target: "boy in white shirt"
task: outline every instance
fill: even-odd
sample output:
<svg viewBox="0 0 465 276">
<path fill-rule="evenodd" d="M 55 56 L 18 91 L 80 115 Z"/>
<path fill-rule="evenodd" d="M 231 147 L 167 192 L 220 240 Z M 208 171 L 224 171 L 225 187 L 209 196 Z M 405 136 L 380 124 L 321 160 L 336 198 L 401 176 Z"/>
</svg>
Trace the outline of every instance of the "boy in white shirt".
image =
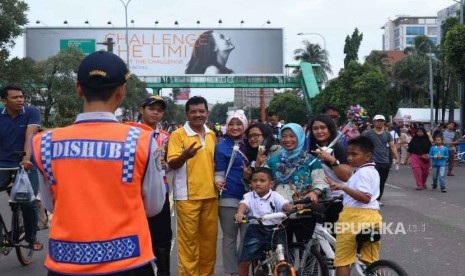
<svg viewBox="0 0 465 276">
<path fill-rule="evenodd" d="M 274 186 L 274 180 L 270 169 L 265 167 L 259 167 L 253 172 L 251 182 L 252 191 L 245 194 L 242 200 L 239 204 L 238 210 L 235 216 L 236 222 L 240 223 L 243 219 L 245 214 L 260 218 L 267 214 L 283 211 L 287 212 L 292 209 L 292 205 L 278 193 L 270 189 Z M 281 219 L 262 221 L 265 228 L 261 227 L 256 223 L 251 222 L 247 230 L 245 235 L 243 248 L 241 254 L 239 266 L 239 276 L 247 276 L 251 261 L 259 259 L 262 251 L 271 248 L 271 239 L 273 234 L 273 230 L 277 225 L 281 223 Z M 274 234 L 282 244 L 285 240 L 284 232 L 281 229 L 274 233 Z M 272 243 L 276 246 L 276 241 Z"/>
<path fill-rule="evenodd" d="M 327 178 L 326 181 L 332 189 L 344 191 L 343 209 L 336 224 L 336 254 L 334 262 L 334 266 L 336 266 L 336 276 L 349 276 L 350 272 L 350 265 L 354 263 L 356 259 L 356 251 L 357 245 L 355 236 L 363 230 L 369 227 L 376 228 L 380 228 L 383 219 L 379 213 L 379 205 L 376 199 L 379 195 L 380 178 L 374 163 L 370 162 L 373 154 L 374 146 L 372 142 L 369 138 L 362 136 L 353 139 L 348 142 L 347 155 L 348 164 L 354 168 L 353 174 L 345 185 L 339 184 Z M 361 260 L 367 263 L 371 263 L 379 259 L 379 252 L 380 242 L 373 242 L 370 246 L 363 246 L 361 253 Z"/>
</svg>

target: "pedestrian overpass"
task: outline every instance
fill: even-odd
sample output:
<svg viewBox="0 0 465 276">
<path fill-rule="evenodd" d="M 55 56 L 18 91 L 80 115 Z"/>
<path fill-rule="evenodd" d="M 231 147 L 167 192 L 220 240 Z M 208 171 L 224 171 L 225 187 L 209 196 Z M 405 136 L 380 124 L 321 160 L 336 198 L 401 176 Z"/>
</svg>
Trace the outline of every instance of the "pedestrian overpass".
<svg viewBox="0 0 465 276">
<path fill-rule="evenodd" d="M 286 65 L 286 74 L 277 76 L 236 76 L 225 75 L 215 76 L 203 76 L 199 75 L 191 76 L 190 75 L 176 76 L 138 77 L 146 83 L 147 88 L 153 89 L 155 94 L 159 94 L 160 89 L 165 88 L 261 88 L 296 88 L 301 89 L 304 95 L 307 109 L 308 115 L 312 115 L 312 109 L 310 104 L 311 98 L 315 97 L 320 91 L 322 83 L 322 73 L 320 65 L 303 62 L 298 65 Z"/>
</svg>

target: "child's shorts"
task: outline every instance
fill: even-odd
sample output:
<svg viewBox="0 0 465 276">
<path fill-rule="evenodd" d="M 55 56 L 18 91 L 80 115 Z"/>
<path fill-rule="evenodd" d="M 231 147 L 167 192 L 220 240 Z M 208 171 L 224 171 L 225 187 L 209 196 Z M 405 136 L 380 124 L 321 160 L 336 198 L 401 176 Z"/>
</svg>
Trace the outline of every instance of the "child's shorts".
<svg viewBox="0 0 465 276">
<path fill-rule="evenodd" d="M 276 244 L 280 243 L 285 246 L 285 237 L 283 229 L 281 229 L 274 231 L 272 230 L 277 226 L 265 226 L 264 230 L 260 225 L 254 224 L 250 224 L 246 231 L 241 254 L 240 258 L 240 262 L 259 260 L 261 258 L 264 251 L 270 250 L 272 245 L 274 250 L 276 248 Z M 273 235 L 273 244 L 271 239 Z"/>
<path fill-rule="evenodd" d="M 357 248 L 356 235 L 368 227 L 375 227 L 381 230 L 382 217 L 377 210 L 348 207 L 344 206 L 343 210 L 340 214 L 335 228 L 336 238 L 336 248 L 334 266 L 338 267 L 350 265 L 356 261 L 356 250 Z M 363 245 L 361 252 L 361 260 L 370 263 L 379 259 L 379 255 L 380 241 L 376 242 L 368 242 Z"/>
</svg>

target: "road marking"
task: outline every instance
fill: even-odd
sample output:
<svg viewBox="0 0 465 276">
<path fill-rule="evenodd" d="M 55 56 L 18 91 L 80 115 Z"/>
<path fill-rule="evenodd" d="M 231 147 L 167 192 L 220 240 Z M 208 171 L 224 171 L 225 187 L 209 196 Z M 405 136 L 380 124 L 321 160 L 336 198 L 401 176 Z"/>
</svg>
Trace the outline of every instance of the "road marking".
<svg viewBox="0 0 465 276">
<path fill-rule="evenodd" d="M 403 188 L 393 185 L 386 183 L 385 185 L 396 189 L 403 190 L 405 190 Z"/>
</svg>

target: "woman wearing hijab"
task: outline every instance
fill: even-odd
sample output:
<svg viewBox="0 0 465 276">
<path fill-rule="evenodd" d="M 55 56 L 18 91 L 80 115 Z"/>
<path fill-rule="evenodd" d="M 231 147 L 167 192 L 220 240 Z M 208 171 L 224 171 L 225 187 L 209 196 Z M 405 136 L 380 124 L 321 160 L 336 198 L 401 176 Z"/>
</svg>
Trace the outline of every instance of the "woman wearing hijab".
<svg viewBox="0 0 465 276">
<path fill-rule="evenodd" d="M 227 112 L 228 116 L 226 120 L 227 130 L 223 141 L 217 144 L 215 151 L 215 186 L 220 191 L 219 210 L 219 219 L 223 234 L 222 243 L 223 261 L 224 273 L 227 275 L 236 275 L 238 272 L 238 257 L 239 253 L 237 249 L 237 237 L 239 231 L 241 236 L 241 243 L 240 250 L 242 247 L 242 241 L 245 234 L 246 224 L 236 224 L 233 219 L 240 201 L 246 191 L 242 182 L 243 174 L 243 166 L 248 165 L 249 161 L 246 154 L 246 148 L 243 137 L 245 130 L 248 126 L 248 122 L 243 110 L 238 110 Z"/>
<path fill-rule="evenodd" d="M 305 139 L 305 133 L 300 125 L 294 123 L 290 123 L 283 126 L 280 132 L 282 150 L 280 156 L 274 156 L 267 160 L 266 164 L 271 170 L 275 179 L 275 183 L 276 191 L 282 195 L 288 200 L 293 200 L 306 197 L 316 203 L 320 197 L 324 197 L 329 187 L 324 180 L 325 176 L 321 163 L 304 149 Z M 289 220 L 289 224 L 286 229 L 288 242 L 292 242 L 292 235 L 295 234 L 297 241 L 302 241 L 311 237 L 315 226 L 315 220 L 310 218 L 300 219 Z"/>
<path fill-rule="evenodd" d="M 432 145 L 428 137 L 424 128 L 416 128 L 415 135 L 409 143 L 408 146 L 408 159 L 412 168 L 417 187 L 416 190 L 428 189 L 426 183 L 429 173 L 430 161 L 428 154 L 430 149 Z"/>
</svg>

